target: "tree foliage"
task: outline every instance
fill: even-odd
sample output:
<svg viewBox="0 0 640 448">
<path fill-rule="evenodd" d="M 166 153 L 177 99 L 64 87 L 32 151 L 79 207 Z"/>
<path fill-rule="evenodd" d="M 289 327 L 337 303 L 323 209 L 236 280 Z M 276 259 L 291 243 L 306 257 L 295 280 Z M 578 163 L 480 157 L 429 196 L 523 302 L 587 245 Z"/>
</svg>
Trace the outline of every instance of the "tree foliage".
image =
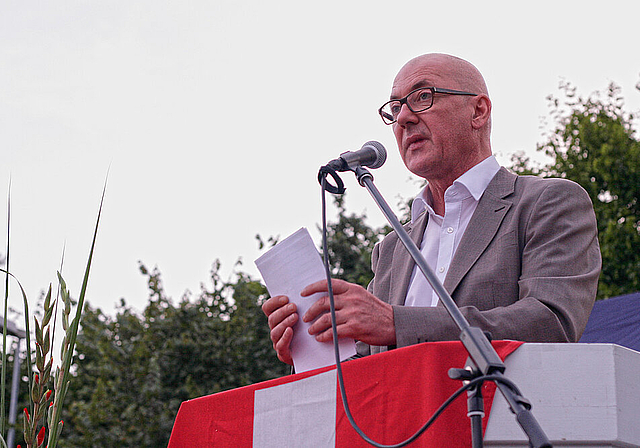
<svg viewBox="0 0 640 448">
<path fill-rule="evenodd" d="M 332 270 L 332 277 L 342 279 L 366 287 L 373 277 L 373 273 L 371 269 L 371 255 L 374 247 L 380 238 L 391 229 L 384 227 L 376 229 L 369 226 L 366 222 L 366 214 L 347 213 L 344 203 L 344 196 L 335 196 L 335 204 L 338 208 L 338 221 L 327 226 L 327 248 Z"/>
<path fill-rule="evenodd" d="M 603 265 L 598 291 L 599 299 L 640 290 L 640 143 L 635 135 L 633 114 L 626 112 L 619 87 L 612 83 L 604 95 L 598 92 L 586 99 L 576 95 L 576 89 L 567 83 L 560 87 L 565 97 L 563 101 L 555 97 L 549 97 L 554 128 L 538 148 L 551 158 L 551 162 L 543 166 L 532 166 L 530 160 L 521 156 L 514 158 L 514 168 L 518 173 L 569 178 L 577 182 L 589 193 L 596 213 Z"/>
<path fill-rule="evenodd" d="M 150 293 L 149 302 L 141 316 L 137 314 L 123 301 L 114 319 L 87 305 L 82 331 L 78 338 L 78 360 L 69 393 L 68 414 L 65 420 L 65 436 L 60 446 L 73 447 L 153 447 L 166 446 L 180 404 L 186 400 L 285 375 L 288 370 L 276 357 L 271 347 L 266 319 L 258 307 L 267 295 L 264 286 L 240 272 L 234 282 L 221 280 L 217 262 L 211 271 L 210 286 L 203 285 L 195 300 L 185 296 L 177 306 L 164 293 L 159 271 L 140 266 L 140 270 L 147 278 Z"/>
</svg>

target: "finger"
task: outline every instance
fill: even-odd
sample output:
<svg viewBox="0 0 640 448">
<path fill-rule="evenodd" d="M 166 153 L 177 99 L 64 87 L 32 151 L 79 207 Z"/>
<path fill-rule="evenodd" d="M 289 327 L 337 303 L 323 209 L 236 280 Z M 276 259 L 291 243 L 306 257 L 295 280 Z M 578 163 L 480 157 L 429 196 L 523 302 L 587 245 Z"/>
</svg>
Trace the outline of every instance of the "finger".
<svg viewBox="0 0 640 448">
<path fill-rule="evenodd" d="M 272 329 L 288 318 L 293 314 L 297 314 L 297 306 L 293 303 L 287 303 L 287 304 L 279 308 L 274 311 L 268 316 L 268 320 L 269 328 Z"/>
<path fill-rule="evenodd" d="M 280 296 L 275 296 L 270 298 L 263 303 L 262 308 L 264 314 L 268 317 L 276 310 L 287 304 L 289 301 L 288 297 L 283 295 L 278 295 Z"/>
<path fill-rule="evenodd" d="M 329 342 L 333 341 L 333 330 L 331 324 L 324 330 L 315 335 L 315 339 L 319 342 Z M 337 324 L 337 330 L 338 340 L 344 336 L 345 325 Z"/>
<path fill-rule="evenodd" d="M 331 319 L 331 314 L 328 312 L 318 318 L 309 326 L 308 330 L 309 334 L 313 335 L 317 335 L 322 333 L 328 330 L 331 331 L 332 324 Z M 336 311 L 336 324 L 339 325 L 344 323 L 343 319 L 342 314 Z"/>
<path fill-rule="evenodd" d="M 330 300 L 328 296 L 324 296 L 315 301 L 309 308 L 306 312 L 303 317 L 303 322 L 311 322 L 319 316 L 324 313 L 330 311 Z M 335 304 L 337 310 L 338 306 L 337 303 L 333 303 Z M 334 302 L 336 299 L 334 296 Z"/>
<path fill-rule="evenodd" d="M 297 312 L 289 315 L 283 320 L 276 325 L 271 327 L 270 336 L 272 341 L 275 345 L 282 337 L 288 328 L 292 328 L 297 322 L 299 318 Z"/>
<path fill-rule="evenodd" d="M 282 336 L 276 344 L 274 344 L 274 348 L 276 351 L 277 357 L 282 361 L 288 364 L 293 364 L 290 350 L 290 346 L 293 336 L 293 329 L 288 326 Z"/>
<path fill-rule="evenodd" d="M 328 292 L 328 283 L 326 279 L 311 284 L 305 287 L 300 293 L 302 297 L 308 296 L 320 292 Z M 349 283 L 342 280 L 336 279 L 332 279 L 332 287 L 334 294 L 340 294 L 346 291 L 348 288 Z"/>
<path fill-rule="evenodd" d="M 315 335 L 315 339 L 319 342 L 332 342 L 333 340 L 333 333 L 332 329 L 328 329 L 319 334 Z M 340 335 L 338 335 L 338 338 L 340 338 Z"/>
<path fill-rule="evenodd" d="M 300 293 L 301 296 L 305 297 L 313 294 L 319 292 L 326 292 L 327 290 L 327 283 L 326 279 L 324 280 L 318 281 L 309 285 L 306 286 Z"/>
</svg>

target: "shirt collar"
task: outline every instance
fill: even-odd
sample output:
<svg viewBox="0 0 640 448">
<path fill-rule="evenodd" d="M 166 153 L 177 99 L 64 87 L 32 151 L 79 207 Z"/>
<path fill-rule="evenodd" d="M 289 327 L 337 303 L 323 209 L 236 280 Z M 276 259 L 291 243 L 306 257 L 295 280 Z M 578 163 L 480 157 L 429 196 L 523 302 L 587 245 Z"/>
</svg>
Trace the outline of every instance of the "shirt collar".
<svg viewBox="0 0 640 448">
<path fill-rule="evenodd" d="M 500 166 L 493 154 L 477 164 L 467 171 L 453 182 L 455 183 L 446 190 L 463 187 L 471 194 L 476 201 L 478 201 L 495 175 L 499 171 Z M 435 214 L 431 206 L 433 202 L 430 191 L 427 184 L 413 201 L 411 207 L 411 221 L 414 222 L 423 213 L 427 211 L 431 214 Z M 445 198 L 447 197 L 445 191 Z"/>
<path fill-rule="evenodd" d="M 454 182 L 454 186 L 456 183 L 464 185 L 477 202 L 479 200 L 486 189 L 488 185 L 500 168 L 500 166 L 494 156 L 490 156 L 485 159 L 470 169 L 457 179 Z"/>
</svg>

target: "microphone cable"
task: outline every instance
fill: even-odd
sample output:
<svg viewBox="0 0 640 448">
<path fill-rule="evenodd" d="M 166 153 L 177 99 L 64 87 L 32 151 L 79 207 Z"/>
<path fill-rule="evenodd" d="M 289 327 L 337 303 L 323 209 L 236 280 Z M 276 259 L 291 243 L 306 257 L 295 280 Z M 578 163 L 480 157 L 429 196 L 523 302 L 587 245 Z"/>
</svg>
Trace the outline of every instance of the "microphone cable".
<svg viewBox="0 0 640 448">
<path fill-rule="evenodd" d="M 455 392 L 437 409 L 429 420 L 411 436 L 400 443 L 389 445 L 380 444 L 368 437 L 355 421 L 351 413 L 348 403 L 344 383 L 340 358 L 335 311 L 335 304 L 328 256 L 326 206 L 326 194 L 328 183 L 326 179 L 327 174 L 331 175 L 342 188 L 342 183 L 336 173 L 320 173 L 319 178 L 322 189 L 321 201 L 322 205 L 322 237 L 323 263 L 327 280 L 331 319 L 334 351 L 339 390 L 347 418 L 353 428 L 361 438 L 371 445 L 380 448 L 398 448 L 406 446 L 414 441 L 429 428 L 452 402 L 464 392 L 472 388 L 480 385 L 485 381 L 502 382 L 520 395 L 520 391 L 514 383 L 502 376 L 490 375 L 481 376 L 467 381 Z"/>
</svg>

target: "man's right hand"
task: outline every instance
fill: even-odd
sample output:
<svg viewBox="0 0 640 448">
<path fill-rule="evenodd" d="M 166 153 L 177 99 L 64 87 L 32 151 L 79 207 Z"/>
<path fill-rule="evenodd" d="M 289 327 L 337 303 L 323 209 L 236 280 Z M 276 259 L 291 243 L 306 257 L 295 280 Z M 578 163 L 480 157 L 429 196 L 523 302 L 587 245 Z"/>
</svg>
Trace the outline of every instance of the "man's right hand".
<svg viewBox="0 0 640 448">
<path fill-rule="evenodd" d="M 296 305 L 290 302 L 287 296 L 274 296 L 263 303 L 262 308 L 263 312 L 267 316 L 270 329 L 270 336 L 275 350 L 279 359 L 288 364 L 293 365 L 290 349 L 290 345 L 293 337 L 293 327 L 297 322 L 299 318 Z"/>
</svg>

